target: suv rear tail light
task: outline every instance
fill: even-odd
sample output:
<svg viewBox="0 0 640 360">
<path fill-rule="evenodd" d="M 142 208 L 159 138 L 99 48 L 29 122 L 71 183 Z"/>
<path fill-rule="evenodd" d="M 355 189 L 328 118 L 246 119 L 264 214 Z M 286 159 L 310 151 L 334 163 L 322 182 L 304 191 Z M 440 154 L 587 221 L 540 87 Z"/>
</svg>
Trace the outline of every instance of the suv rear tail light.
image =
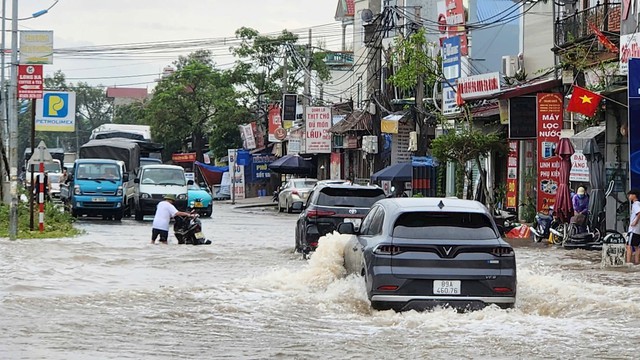
<svg viewBox="0 0 640 360">
<path fill-rule="evenodd" d="M 398 289 L 399 287 L 395 285 L 382 285 L 378 287 L 377 290 L 382 291 L 394 291 Z"/>
<path fill-rule="evenodd" d="M 307 216 L 308 218 L 326 216 L 332 216 L 336 214 L 337 213 L 332 211 L 318 210 L 310 210 L 307 212 Z"/>
<path fill-rule="evenodd" d="M 511 288 L 507 287 L 494 287 L 493 290 L 494 292 L 499 293 L 511 293 L 513 290 Z"/>
<path fill-rule="evenodd" d="M 510 247 L 498 247 L 493 249 L 492 249 L 491 253 L 496 256 L 513 256 L 514 254 L 514 252 L 512 248 Z"/>
<path fill-rule="evenodd" d="M 379 255 L 393 255 L 401 253 L 401 249 L 399 246 L 387 245 L 379 245 L 374 249 L 373 253 Z"/>
</svg>

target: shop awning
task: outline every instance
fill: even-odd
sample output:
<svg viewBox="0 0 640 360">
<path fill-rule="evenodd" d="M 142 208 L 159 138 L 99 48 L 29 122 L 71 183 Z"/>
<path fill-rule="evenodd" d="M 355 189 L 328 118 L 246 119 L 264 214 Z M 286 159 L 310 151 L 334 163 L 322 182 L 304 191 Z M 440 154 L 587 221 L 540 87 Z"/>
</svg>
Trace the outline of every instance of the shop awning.
<svg viewBox="0 0 640 360">
<path fill-rule="evenodd" d="M 562 80 L 556 79 L 543 79 L 516 86 L 511 88 L 504 89 L 500 94 L 494 97 L 501 99 L 507 99 L 515 97 L 522 96 L 534 93 L 546 91 L 556 88 L 562 87 Z"/>
<path fill-rule="evenodd" d="M 371 114 L 365 111 L 358 110 L 351 113 L 346 118 L 330 128 L 329 132 L 337 134 L 341 134 L 345 133 L 349 131 L 356 131 L 371 130 Z"/>
<path fill-rule="evenodd" d="M 409 111 L 402 112 L 392 113 L 385 116 L 381 119 L 381 132 L 391 134 L 397 134 L 399 127 L 399 122 L 409 114 Z"/>
<path fill-rule="evenodd" d="M 586 129 L 571 136 L 570 139 L 574 146 L 575 150 L 583 150 L 589 139 L 595 139 L 598 144 L 601 145 L 603 136 L 605 132 L 606 128 L 605 126 L 594 126 Z"/>
</svg>

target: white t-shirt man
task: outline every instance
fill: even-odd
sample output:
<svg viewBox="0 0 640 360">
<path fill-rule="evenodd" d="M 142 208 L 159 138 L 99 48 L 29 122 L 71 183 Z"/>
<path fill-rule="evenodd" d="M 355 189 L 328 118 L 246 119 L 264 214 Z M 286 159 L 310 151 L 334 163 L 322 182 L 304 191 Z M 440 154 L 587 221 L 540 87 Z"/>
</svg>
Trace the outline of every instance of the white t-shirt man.
<svg viewBox="0 0 640 360">
<path fill-rule="evenodd" d="M 174 205 L 169 201 L 164 201 L 158 202 L 155 214 L 152 227 L 160 230 L 168 231 L 170 227 L 170 221 L 178 212 Z"/>
<path fill-rule="evenodd" d="M 629 227 L 628 232 L 640 235 L 640 221 L 635 224 L 635 226 L 631 225 L 636 217 L 640 211 L 640 201 L 634 201 L 631 207 L 630 223 Z"/>
</svg>

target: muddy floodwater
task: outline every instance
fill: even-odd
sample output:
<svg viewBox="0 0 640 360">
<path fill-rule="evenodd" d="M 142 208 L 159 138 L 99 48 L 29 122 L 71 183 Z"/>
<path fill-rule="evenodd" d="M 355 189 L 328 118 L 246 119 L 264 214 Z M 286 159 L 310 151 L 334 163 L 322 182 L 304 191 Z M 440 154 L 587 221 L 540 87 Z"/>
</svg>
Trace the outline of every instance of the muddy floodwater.
<svg viewBox="0 0 640 360">
<path fill-rule="evenodd" d="M 331 235 L 323 240 L 319 249 L 308 262 L 292 252 L 296 214 L 279 214 L 271 210 L 239 211 L 225 204 L 217 205 L 213 219 L 203 219 L 204 234 L 214 242 L 211 246 L 150 245 L 151 220 L 140 223 L 126 218 L 120 223 L 84 219 L 77 224 L 86 233 L 73 239 L 0 241 L 0 359 L 458 359 L 640 359 L 640 267 L 601 269 L 599 252 L 571 251 L 531 244 L 528 240 L 515 240 L 518 269 L 518 297 L 516 309 L 506 310 L 490 307 L 485 310 L 461 314 L 444 308 L 422 313 L 371 310 L 361 277 L 345 277 L 341 250 L 347 236 Z"/>
</svg>

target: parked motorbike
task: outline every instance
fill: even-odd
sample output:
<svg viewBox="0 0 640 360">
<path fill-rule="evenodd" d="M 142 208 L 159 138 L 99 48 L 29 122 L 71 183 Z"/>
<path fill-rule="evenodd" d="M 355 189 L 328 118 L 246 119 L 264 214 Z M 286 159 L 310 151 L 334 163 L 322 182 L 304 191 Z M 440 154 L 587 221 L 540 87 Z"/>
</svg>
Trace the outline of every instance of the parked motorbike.
<svg viewBox="0 0 640 360">
<path fill-rule="evenodd" d="M 516 220 L 517 216 L 515 212 L 500 209 L 496 209 L 494 213 L 494 220 L 496 224 L 501 235 L 503 236 L 514 228 L 517 221 Z"/>
<path fill-rule="evenodd" d="M 553 215 L 554 213 L 553 206 L 550 206 L 547 214 L 540 212 L 537 213 L 534 219 L 534 223 L 530 230 L 533 235 L 534 242 L 540 242 L 544 239 L 548 239 L 553 228 L 554 232 L 554 236 L 562 236 L 562 234 L 558 233 L 557 229 L 561 222 Z"/>
<path fill-rule="evenodd" d="M 201 222 L 197 214 L 194 218 L 183 216 L 176 216 L 174 220 L 174 232 L 179 244 L 206 245 L 211 245 L 211 240 L 206 239 L 202 231 Z"/>
<path fill-rule="evenodd" d="M 272 202 L 277 202 L 279 201 L 279 197 L 280 187 L 278 187 L 273 193 Z"/>
</svg>

